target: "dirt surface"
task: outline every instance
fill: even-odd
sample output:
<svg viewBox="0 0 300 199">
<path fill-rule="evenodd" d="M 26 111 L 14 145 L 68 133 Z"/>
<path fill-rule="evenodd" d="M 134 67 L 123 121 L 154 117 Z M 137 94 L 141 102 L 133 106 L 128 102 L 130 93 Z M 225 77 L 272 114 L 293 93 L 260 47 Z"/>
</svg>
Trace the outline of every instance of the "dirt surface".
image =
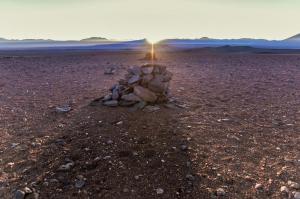
<svg viewBox="0 0 300 199">
<path fill-rule="evenodd" d="M 161 105 L 159 111 L 134 110 L 127 108 L 111 108 L 100 106 L 88 106 L 92 100 L 106 94 L 108 89 L 124 75 L 129 66 L 144 64 L 140 60 L 145 54 L 134 52 L 111 52 L 35 55 L 0 56 L 0 198 L 12 198 L 17 190 L 22 190 L 27 187 L 39 194 L 39 198 L 239 198 L 292 198 L 292 191 L 298 191 L 289 187 L 290 193 L 280 193 L 281 186 L 288 186 L 288 180 L 300 183 L 300 55 L 294 55 L 206 53 L 196 51 L 163 53 L 157 54 L 159 63 L 167 65 L 174 75 L 171 85 L 171 95 L 185 108 L 167 108 Z M 73 109 L 67 113 L 57 113 L 55 107 L 69 104 Z M 115 75 L 104 75 L 104 67 L 113 66 L 117 68 Z M 71 167 L 67 171 L 61 171 L 60 167 L 67 164 Z M 33 198 L 35 194 L 27 194 L 26 198 Z M 216 193 L 221 187 L 225 193 Z M 261 184 L 261 188 L 255 189 L 256 184 Z"/>
</svg>

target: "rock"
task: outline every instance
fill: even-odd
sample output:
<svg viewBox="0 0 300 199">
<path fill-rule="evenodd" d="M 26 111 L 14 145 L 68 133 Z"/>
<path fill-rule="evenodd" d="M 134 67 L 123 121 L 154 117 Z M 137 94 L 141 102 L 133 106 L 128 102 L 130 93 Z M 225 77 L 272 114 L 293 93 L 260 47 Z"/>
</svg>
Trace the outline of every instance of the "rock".
<svg viewBox="0 0 300 199">
<path fill-rule="evenodd" d="M 163 93 L 167 91 L 168 85 L 168 83 L 167 82 L 163 82 L 161 78 L 160 77 L 156 77 L 152 79 L 148 84 L 148 88 L 152 91 L 159 93 Z"/>
<path fill-rule="evenodd" d="M 111 156 L 107 156 L 103 157 L 103 160 L 107 160 L 111 158 Z"/>
<path fill-rule="evenodd" d="M 294 192 L 293 195 L 294 195 L 294 199 L 300 199 L 300 192 Z"/>
<path fill-rule="evenodd" d="M 61 165 L 58 169 L 58 171 L 68 171 L 74 166 L 74 162 L 70 162 L 64 165 Z"/>
<path fill-rule="evenodd" d="M 85 186 L 85 181 L 81 180 L 76 180 L 75 185 L 76 188 L 80 189 Z"/>
<path fill-rule="evenodd" d="M 139 75 L 135 75 L 133 76 L 128 80 L 128 84 L 133 84 L 139 82 L 141 79 Z"/>
<path fill-rule="evenodd" d="M 104 96 L 102 100 L 103 101 L 108 101 L 112 99 L 112 95 L 111 94 L 107 94 L 109 95 Z"/>
<path fill-rule="evenodd" d="M 171 72 L 167 71 L 166 72 L 166 73 L 163 78 L 164 82 L 168 82 L 171 81 L 171 80 L 173 76 L 173 74 Z"/>
<path fill-rule="evenodd" d="M 52 183 L 57 183 L 60 182 L 56 179 L 50 179 L 49 182 Z"/>
<path fill-rule="evenodd" d="M 147 102 L 155 102 L 157 100 L 157 96 L 153 92 L 148 89 L 141 86 L 135 86 L 134 89 L 134 94 L 141 98 L 143 100 Z"/>
<path fill-rule="evenodd" d="M 134 105 L 138 102 L 134 101 L 131 101 L 121 100 L 119 102 L 119 106 L 125 107 L 129 107 Z"/>
<path fill-rule="evenodd" d="M 152 73 L 154 68 L 153 67 L 152 65 L 144 65 L 143 67 L 142 65 L 142 70 L 143 74 L 147 75 Z"/>
<path fill-rule="evenodd" d="M 194 181 L 195 179 L 195 177 L 193 175 L 189 174 L 187 174 L 186 177 L 186 179 L 190 181 Z"/>
<path fill-rule="evenodd" d="M 132 112 L 139 110 L 141 110 L 148 104 L 144 101 L 141 101 L 137 103 L 129 110 Z"/>
<path fill-rule="evenodd" d="M 34 192 L 30 189 L 31 188 L 26 187 L 24 189 L 25 194 L 30 194 Z"/>
<path fill-rule="evenodd" d="M 126 95 L 123 95 L 121 98 L 121 99 L 126 101 L 130 101 L 137 102 L 141 101 L 141 98 L 134 94 L 135 93 L 130 93 Z"/>
<path fill-rule="evenodd" d="M 109 140 L 105 143 L 109 145 L 113 144 L 113 141 L 111 140 Z"/>
<path fill-rule="evenodd" d="M 158 74 L 164 74 L 166 71 L 166 66 L 158 65 L 154 65 L 154 68 L 153 73 Z"/>
<path fill-rule="evenodd" d="M 283 186 L 280 188 L 280 192 L 287 193 L 289 193 L 289 189 L 285 186 Z"/>
<path fill-rule="evenodd" d="M 222 188 L 218 188 L 216 191 L 217 196 L 224 196 L 226 193 L 224 189 Z"/>
<path fill-rule="evenodd" d="M 289 180 L 288 182 L 288 186 L 291 188 L 298 189 L 300 189 L 300 184 Z"/>
<path fill-rule="evenodd" d="M 139 77 L 142 73 L 141 68 L 137 66 L 135 66 L 133 67 L 128 69 L 128 72 L 133 75 L 138 75 Z"/>
<path fill-rule="evenodd" d="M 121 125 L 125 122 L 122 121 L 120 121 L 115 124 L 117 125 Z"/>
<path fill-rule="evenodd" d="M 15 192 L 14 199 L 24 199 L 25 197 L 25 192 L 21 190 L 18 190 Z"/>
<path fill-rule="evenodd" d="M 116 100 L 109 100 L 111 101 L 107 101 L 103 102 L 103 105 L 111 107 L 115 107 L 118 106 L 118 101 Z"/>
<path fill-rule="evenodd" d="M 160 108 L 159 106 L 151 106 L 149 105 L 145 107 L 145 110 L 148 112 L 155 112 L 161 109 Z"/>
<path fill-rule="evenodd" d="M 128 193 L 129 191 L 129 189 L 128 188 L 124 188 L 123 191 L 124 193 Z"/>
<path fill-rule="evenodd" d="M 118 100 L 120 96 L 119 95 L 119 90 L 120 89 L 116 88 L 112 91 L 112 100 Z"/>
<path fill-rule="evenodd" d="M 149 74 L 144 76 L 143 75 L 142 82 L 143 87 L 144 86 L 148 85 L 148 83 L 155 77 L 151 74 Z"/>
<path fill-rule="evenodd" d="M 71 111 L 71 107 L 68 105 L 67 105 L 60 107 L 56 107 L 56 112 L 61 113 L 66 113 Z"/>
<path fill-rule="evenodd" d="M 180 148 L 182 151 L 187 151 L 188 150 L 188 146 L 186 145 L 181 145 Z"/>
<path fill-rule="evenodd" d="M 263 189 L 263 185 L 259 183 L 258 182 L 255 186 L 255 189 L 259 190 Z"/>
<path fill-rule="evenodd" d="M 108 67 L 104 69 L 104 74 L 106 75 L 110 75 L 114 74 L 116 70 L 115 69 L 111 67 Z"/>
<path fill-rule="evenodd" d="M 156 191 L 156 193 L 160 195 L 164 193 L 164 190 L 161 188 L 157 188 Z"/>
</svg>

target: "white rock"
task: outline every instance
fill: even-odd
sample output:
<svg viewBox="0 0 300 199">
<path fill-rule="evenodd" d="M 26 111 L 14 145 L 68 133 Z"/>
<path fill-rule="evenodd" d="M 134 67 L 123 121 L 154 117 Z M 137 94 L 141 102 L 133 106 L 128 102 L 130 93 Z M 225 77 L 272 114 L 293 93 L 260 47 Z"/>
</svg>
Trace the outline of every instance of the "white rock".
<svg viewBox="0 0 300 199">
<path fill-rule="evenodd" d="M 158 193 L 159 195 L 164 193 L 164 190 L 161 188 L 157 188 L 156 191 L 157 195 Z"/>
<path fill-rule="evenodd" d="M 289 191 L 289 190 L 286 186 L 282 186 L 280 189 L 280 192 L 288 193 Z"/>
<path fill-rule="evenodd" d="M 258 182 L 255 186 L 255 189 L 262 189 L 263 187 L 263 185 L 259 183 Z"/>
<path fill-rule="evenodd" d="M 291 188 L 298 189 L 300 188 L 300 184 L 289 180 L 288 182 L 288 186 Z"/>
<path fill-rule="evenodd" d="M 224 189 L 222 188 L 218 188 L 216 192 L 217 194 L 217 196 L 224 196 L 226 193 Z"/>
</svg>

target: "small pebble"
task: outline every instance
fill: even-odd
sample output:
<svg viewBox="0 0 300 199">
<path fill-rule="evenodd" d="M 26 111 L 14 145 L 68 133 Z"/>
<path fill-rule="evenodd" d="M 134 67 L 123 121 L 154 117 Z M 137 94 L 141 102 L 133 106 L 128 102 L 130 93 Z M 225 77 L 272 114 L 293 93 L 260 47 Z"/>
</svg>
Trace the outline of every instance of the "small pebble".
<svg viewBox="0 0 300 199">
<path fill-rule="evenodd" d="M 255 186 L 255 190 L 256 189 L 258 190 L 263 189 L 263 185 L 259 183 L 258 182 Z"/>
<path fill-rule="evenodd" d="M 129 192 L 129 189 L 128 188 L 124 188 L 123 191 L 125 193 Z"/>
<path fill-rule="evenodd" d="M 224 196 L 226 193 L 224 189 L 222 188 L 218 188 L 216 192 L 217 194 L 217 196 Z"/>
<path fill-rule="evenodd" d="M 111 140 L 109 140 L 106 142 L 108 145 L 113 144 L 113 141 Z"/>
<path fill-rule="evenodd" d="M 123 123 L 123 121 L 120 121 L 115 124 L 117 125 L 122 125 Z"/>
<path fill-rule="evenodd" d="M 156 191 L 157 195 L 158 193 L 159 195 L 164 193 L 164 190 L 161 188 L 157 188 Z"/>
<path fill-rule="evenodd" d="M 188 146 L 186 145 L 181 145 L 180 149 L 183 151 L 186 151 L 188 148 Z"/>
<path fill-rule="evenodd" d="M 190 181 L 194 181 L 195 179 L 195 177 L 193 175 L 189 174 L 187 174 L 186 177 L 186 179 Z"/>
<path fill-rule="evenodd" d="M 106 156 L 102 159 L 107 160 L 111 158 L 111 156 Z"/>
<path fill-rule="evenodd" d="M 80 189 L 85 186 L 85 181 L 81 180 L 77 180 L 75 183 L 75 187 L 79 189 Z"/>
</svg>

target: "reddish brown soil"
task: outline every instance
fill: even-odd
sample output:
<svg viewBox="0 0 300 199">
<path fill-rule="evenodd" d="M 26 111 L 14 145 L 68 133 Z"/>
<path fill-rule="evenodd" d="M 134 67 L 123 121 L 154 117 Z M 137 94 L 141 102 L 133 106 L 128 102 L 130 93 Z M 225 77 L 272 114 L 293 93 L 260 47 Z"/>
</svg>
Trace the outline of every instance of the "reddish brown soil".
<svg viewBox="0 0 300 199">
<path fill-rule="evenodd" d="M 223 198 L 284 198 L 279 189 L 290 180 L 300 182 L 300 55 L 236 54 L 213 54 L 194 51 L 158 54 L 159 63 L 166 64 L 174 74 L 171 89 L 172 96 L 188 107 L 181 109 L 169 109 L 162 107 L 158 112 L 132 111 L 127 108 L 110 108 L 99 106 L 88 106 L 90 101 L 105 94 L 112 85 L 125 74 L 129 66 L 142 64 L 143 54 L 131 52 L 125 53 L 103 53 L 47 54 L 36 56 L 0 56 L 0 198 L 11 198 L 16 190 L 26 187 L 33 188 L 39 193 L 40 198 L 202 198 L 217 198 L 215 189 L 222 188 L 227 192 Z M 70 102 L 73 111 L 65 114 L 55 113 L 55 107 Z M 66 159 L 70 159 L 76 163 L 71 170 L 64 172 L 58 171 L 59 166 L 66 163 Z M 104 66 L 117 66 L 117 73 L 113 75 L 104 75 Z M 85 178 L 85 186 L 79 189 L 74 186 L 79 174 Z M 255 183 L 261 183 L 264 188 L 260 191 L 254 190 Z M 183 144 L 188 145 L 189 149 L 185 152 L 180 149 Z M 157 188 L 164 189 L 164 194 L 157 194 Z M 186 179 L 187 174 L 193 175 L 195 179 Z"/>
</svg>

